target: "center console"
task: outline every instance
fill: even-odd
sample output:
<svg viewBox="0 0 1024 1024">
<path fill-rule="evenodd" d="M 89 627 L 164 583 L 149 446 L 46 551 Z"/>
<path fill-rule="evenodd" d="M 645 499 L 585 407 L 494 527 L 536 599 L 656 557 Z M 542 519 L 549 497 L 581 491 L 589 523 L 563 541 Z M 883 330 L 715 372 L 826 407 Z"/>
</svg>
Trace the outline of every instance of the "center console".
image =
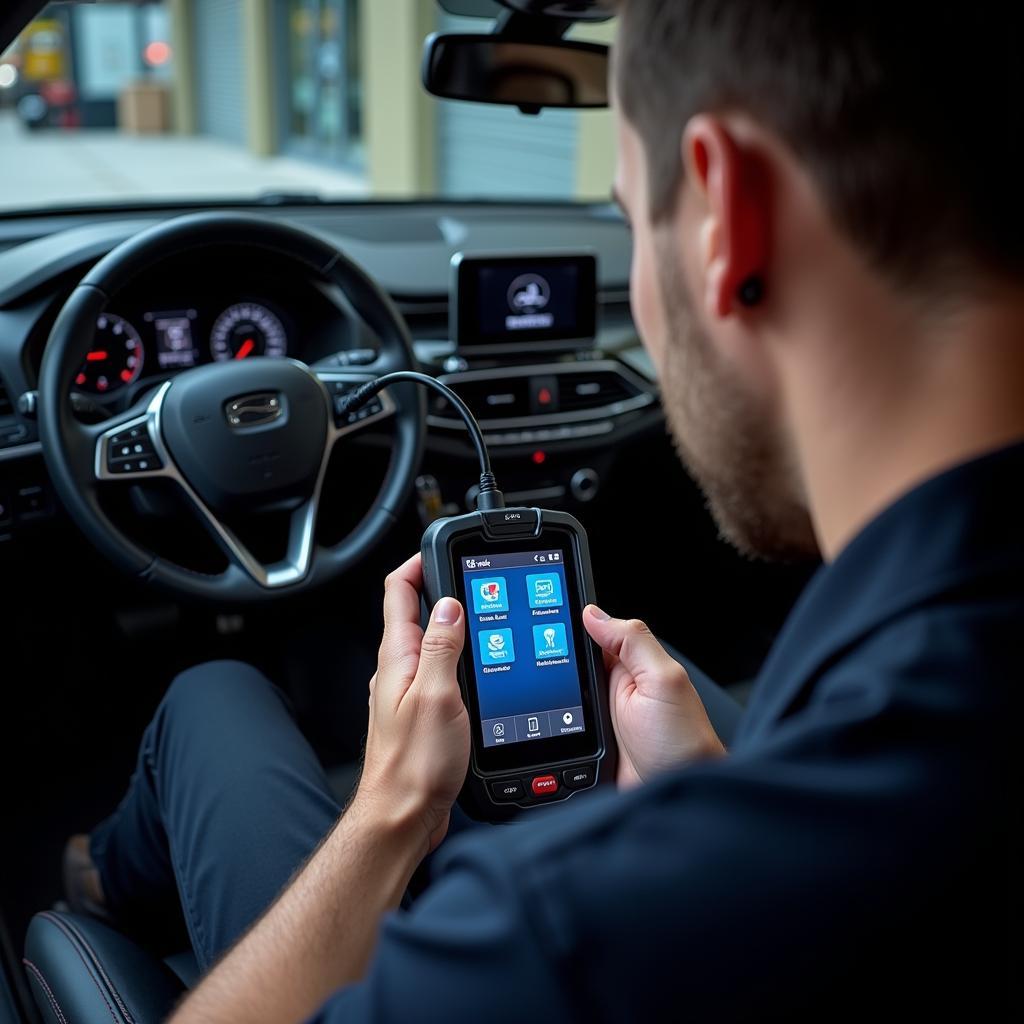
<svg viewBox="0 0 1024 1024">
<path fill-rule="evenodd" d="M 650 379 L 616 353 L 617 345 L 609 344 L 616 320 L 628 331 L 628 308 L 599 292 L 596 257 L 590 252 L 547 252 L 540 254 L 457 254 L 452 260 L 448 339 L 421 348 L 420 360 L 467 402 L 483 429 L 492 459 L 498 463 L 508 503 L 573 509 L 597 498 L 618 441 L 661 426 L 658 392 Z M 441 397 L 429 405 L 430 448 L 418 486 L 421 511 L 425 519 L 475 509 L 476 488 L 464 486 L 465 469 L 456 461 L 473 457 L 461 420 Z"/>
</svg>

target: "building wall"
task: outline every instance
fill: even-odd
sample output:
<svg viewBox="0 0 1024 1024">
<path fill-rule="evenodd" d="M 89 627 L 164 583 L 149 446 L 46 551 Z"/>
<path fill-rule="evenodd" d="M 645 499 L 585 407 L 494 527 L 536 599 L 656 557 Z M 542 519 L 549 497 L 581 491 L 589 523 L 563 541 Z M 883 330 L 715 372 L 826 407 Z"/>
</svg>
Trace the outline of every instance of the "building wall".
<svg viewBox="0 0 1024 1024">
<path fill-rule="evenodd" d="M 167 0 L 169 16 L 170 40 L 173 56 L 173 76 L 171 82 L 171 115 L 174 130 L 181 134 L 194 134 L 197 130 L 194 53 L 192 22 L 192 0 Z"/>
<path fill-rule="evenodd" d="M 435 28 L 437 7 L 431 0 L 362 0 L 361 21 L 363 34 L 364 122 L 367 173 L 371 194 L 400 197 L 433 194 L 436 190 L 436 103 L 424 91 L 420 83 L 420 63 L 424 39 Z"/>
<path fill-rule="evenodd" d="M 243 88 L 247 97 L 245 128 L 247 147 L 258 156 L 269 156 L 277 150 L 276 120 L 277 77 L 281 72 L 275 56 L 276 49 L 273 43 L 273 13 L 271 0 L 241 0 L 242 28 L 241 48 L 243 55 Z M 204 5 L 209 0 L 200 0 Z"/>
<path fill-rule="evenodd" d="M 582 199 L 608 199 L 613 181 L 616 149 L 613 115 L 610 110 L 588 110 L 579 112 L 574 189 L 575 197 Z M 594 26 L 578 28 L 571 33 L 570 38 L 613 45 L 615 32 L 615 21 Z"/>
</svg>

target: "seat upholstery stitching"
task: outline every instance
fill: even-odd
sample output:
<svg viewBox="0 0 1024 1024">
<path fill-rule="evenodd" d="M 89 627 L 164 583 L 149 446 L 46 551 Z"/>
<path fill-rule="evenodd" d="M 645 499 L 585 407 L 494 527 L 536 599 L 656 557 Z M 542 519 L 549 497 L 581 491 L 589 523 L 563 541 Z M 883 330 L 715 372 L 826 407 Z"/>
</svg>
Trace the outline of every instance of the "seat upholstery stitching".
<svg viewBox="0 0 1024 1024">
<path fill-rule="evenodd" d="M 61 1024 L 67 1024 L 67 1020 L 53 992 L 42 973 L 37 966 L 26 958 L 23 958 L 23 963 L 42 987 L 47 997 L 51 1007 Z"/>
<path fill-rule="evenodd" d="M 102 986 L 86 960 L 84 955 L 78 944 L 71 938 L 69 933 L 61 927 L 59 920 L 46 912 L 38 916 L 55 925 L 74 950 L 85 968 L 88 976 L 94 983 L 115 1024 L 118 1024 L 117 1016 L 113 1007 L 103 990 Z"/>
<path fill-rule="evenodd" d="M 61 926 L 71 931 L 74 937 L 78 939 L 86 949 L 96 968 L 102 977 L 128 1024 L 136 1024 L 122 999 L 117 988 L 108 975 L 103 966 L 101 959 L 91 945 L 83 932 L 71 921 L 54 917 L 53 920 Z M 48 911 L 42 916 L 51 917 Z"/>
</svg>

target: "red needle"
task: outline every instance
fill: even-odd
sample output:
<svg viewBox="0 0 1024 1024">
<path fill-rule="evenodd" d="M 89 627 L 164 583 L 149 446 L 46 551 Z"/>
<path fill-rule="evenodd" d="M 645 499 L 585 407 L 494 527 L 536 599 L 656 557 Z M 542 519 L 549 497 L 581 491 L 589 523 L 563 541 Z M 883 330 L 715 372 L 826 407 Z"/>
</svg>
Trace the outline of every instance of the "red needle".
<svg viewBox="0 0 1024 1024">
<path fill-rule="evenodd" d="M 92 351 L 87 354 L 86 359 L 88 362 L 105 361 L 108 357 L 108 353 L 104 350 L 95 350 L 97 351 Z"/>
<path fill-rule="evenodd" d="M 243 342 L 235 356 L 235 359 L 244 359 L 255 349 L 255 343 L 252 338 L 248 338 Z"/>
</svg>

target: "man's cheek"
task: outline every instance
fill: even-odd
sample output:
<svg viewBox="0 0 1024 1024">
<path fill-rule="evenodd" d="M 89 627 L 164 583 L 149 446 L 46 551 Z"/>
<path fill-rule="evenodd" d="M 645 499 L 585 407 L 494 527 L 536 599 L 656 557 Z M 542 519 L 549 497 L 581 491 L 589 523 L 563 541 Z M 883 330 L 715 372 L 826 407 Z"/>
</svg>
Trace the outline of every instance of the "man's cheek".
<svg viewBox="0 0 1024 1024">
<path fill-rule="evenodd" d="M 665 343 L 663 317 L 657 286 L 657 278 L 649 243 L 638 237 L 634 240 L 634 250 L 631 271 L 631 292 L 633 315 L 638 332 L 656 368 L 660 368 Z"/>
</svg>

